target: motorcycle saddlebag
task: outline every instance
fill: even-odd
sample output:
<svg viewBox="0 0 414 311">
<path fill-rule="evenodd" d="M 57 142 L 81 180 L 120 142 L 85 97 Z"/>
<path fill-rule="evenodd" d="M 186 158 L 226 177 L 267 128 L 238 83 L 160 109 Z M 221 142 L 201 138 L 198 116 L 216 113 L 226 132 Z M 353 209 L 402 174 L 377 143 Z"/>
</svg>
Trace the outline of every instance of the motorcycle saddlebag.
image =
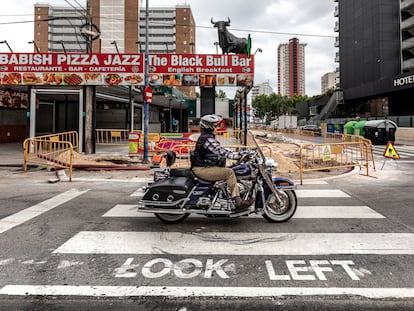
<svg viewBox="0 0 414 311">
<path fill-rule="evenodd" d="M 146 192 L 141 200 L 160 202 L 173 202 L 187 197 L 194 186 L 195 182 L 193 178 L 181 177 L 171 177 L 156 181 L 148 188 L 147 192 Z"/>
</svg>

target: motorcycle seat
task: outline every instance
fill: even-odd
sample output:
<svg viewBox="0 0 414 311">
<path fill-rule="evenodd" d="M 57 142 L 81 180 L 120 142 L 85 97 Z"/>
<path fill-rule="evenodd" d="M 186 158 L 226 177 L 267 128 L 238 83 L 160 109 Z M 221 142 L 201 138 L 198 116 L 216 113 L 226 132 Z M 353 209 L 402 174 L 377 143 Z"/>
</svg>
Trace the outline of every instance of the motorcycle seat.
<svg viewBox="0 0 414 311">
<path fill-rule="evenodd" d="M 191 168 L 175 168 L 170 170 L 170 176 L 173 177 L 186 177 L 191 179 L 194 181 L 196 181 L 201 184 L 211 184 L 212 182 L 204 180 L 196 176 L 193 172 Z"/>
<path fill-rule="evenodd" d="M 170 176 L 179 177 L 188 177 L 193 179 L 196 178 L 196 177 L 191 169 L 192 168 L 175 168 L 170 170 Z"/>
</svg>

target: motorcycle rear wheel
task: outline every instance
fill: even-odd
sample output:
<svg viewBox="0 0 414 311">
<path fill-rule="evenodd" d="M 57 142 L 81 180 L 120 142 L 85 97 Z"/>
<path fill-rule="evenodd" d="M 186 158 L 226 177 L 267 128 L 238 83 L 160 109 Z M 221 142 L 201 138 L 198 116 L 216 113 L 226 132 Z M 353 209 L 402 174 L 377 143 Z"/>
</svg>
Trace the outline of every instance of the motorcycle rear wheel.
<svg viewBox="0 0 414 311">
<path fill-rule="evenodd" d="M 189 213 L 181 214 L 177 214 L 159 213 L 155 213 L 155 216 L 164 223 L 169 224 L 176 224 L 181 222 L 185 220 L 190 215 Z"/>
<path fill-rule="evenodd" d="M 284 191 L 280 191 L 280 195 L 283 202 L 283 206 L 280 206 L 277 202 L 276 198 L 273 193 L 268 196 L 264 205 L 264 208 L 262 216 L 271 223 L 284 222 L 290 219 L 294 214 L 296 210 L 297 206 L 297 198 L 295 192 L 291 190 Z"/>
</svg>

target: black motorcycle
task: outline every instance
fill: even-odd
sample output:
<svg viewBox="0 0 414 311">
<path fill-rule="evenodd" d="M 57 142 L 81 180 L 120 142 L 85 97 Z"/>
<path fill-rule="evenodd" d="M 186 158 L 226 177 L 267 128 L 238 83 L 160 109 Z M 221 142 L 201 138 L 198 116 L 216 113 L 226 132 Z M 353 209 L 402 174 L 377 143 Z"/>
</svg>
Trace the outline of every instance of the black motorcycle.
<svg viewBox="0 0 414 311">
<path fill-rule="evenodd" d="M 190 168 L 170 168 L 176 158 L 174 151 L 167 151 L 166 156 L 166 168 L 156 170 L 154 174 L 154 181 L 144 188 L 144 194 L 138 203 L 138 211 L 152 213 L 164 223 L 178 223 L 184 220 L 191 214 L 199 214 L 212 217 L 239 217 L 255 213 L 260 214 L 270 222 L 285 222 L 293 216 L 297 207 L 296 185 L 288 179 L 273 176 L 277 169 L 277 163 L 271 158 L 266 158 L 254 140 L 256 147 L 241 152 L 242 156 L 240 160 L 231 166 L 236 175 L 241 198 L 246 200 L 255 197 L 255 203 L 247 210 L 240 212 L 235 212 L 235 202 L 231 197 L 225 181 L 213 182 L 206 181 L 196 177 Z"/>
</svg>

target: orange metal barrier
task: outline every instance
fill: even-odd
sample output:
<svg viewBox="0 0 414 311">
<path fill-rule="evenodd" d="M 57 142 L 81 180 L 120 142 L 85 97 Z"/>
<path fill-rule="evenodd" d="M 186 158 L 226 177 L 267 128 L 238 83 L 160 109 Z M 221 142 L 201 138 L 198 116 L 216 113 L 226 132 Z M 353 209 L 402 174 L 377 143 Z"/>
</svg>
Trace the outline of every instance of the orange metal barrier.
<svg viewBox="0 0 414 311">
<path fill-rule="evenodd" d="M 366 175 L 369 176 L 369 158 L 373 159 L 372 150 L 372 145 L 362 141 L 358 142 L 348 142 L 324 144 L 305 144 L 300 147 L 300 182 L 302 185 L 303 176 L 303 172 L 323 170 L 338 168 L 344 168 L 352 166 L 362 166 L 366 168 Z"/>
<path fill-rule="evenodd" d="M 96 129 L 96 144 L 103 145 L 127 145 L 129 142 L 129 135 L 130 131 L 128 130 L 114 129 Z M 140 131 L 134 131 L 137 132 L 142 132 Z"/>
<path fill-rule="evenodd" d="M 24 172 L 26 172 L 28 163 L 39 165 L 49 166 L 58 168 L 69 169 L 69 181 L 72 181 L 72 174 L 73 152 L 74 149 L 72 143 L 68 141 L 61 141 L 57 140 L 58 135 L 48 135 L 49 140 L 42 136 L 40 137 L 28 138 L 23 142 L 24 158 Z"/>
</svg>

